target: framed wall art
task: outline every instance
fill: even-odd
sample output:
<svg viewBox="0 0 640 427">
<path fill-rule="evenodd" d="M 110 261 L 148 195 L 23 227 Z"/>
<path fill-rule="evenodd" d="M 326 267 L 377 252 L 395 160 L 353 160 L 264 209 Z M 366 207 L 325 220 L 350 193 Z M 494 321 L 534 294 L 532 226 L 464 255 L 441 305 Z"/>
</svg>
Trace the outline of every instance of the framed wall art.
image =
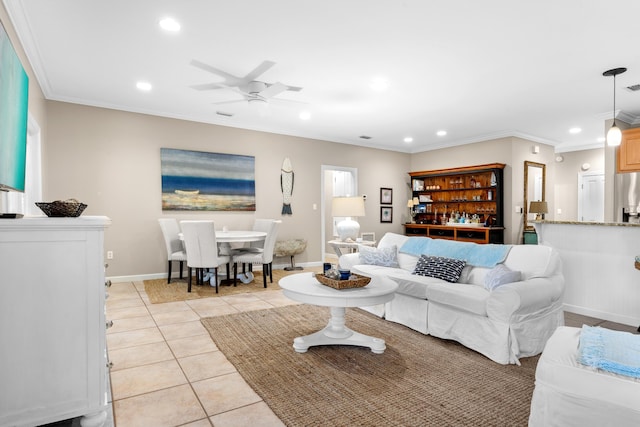
<svg viewBox="0 0 640 427">
<path fill-rule="evenodd" d="M 380 222 L 383 223 L 392 223 L 393 208 L 392 207 L 382 206 L 380 209 Z"/>
<path fill-rule="evenodd" d="M 393 190 L 390 188 L 380 188 L 380 204 L 392 204 L 392 196 Z"/>
<path fill-rule="evenodd" d="M 255 188 L 255 157 L 251 156 L 161 148 L 162 210 L 213 211 L 256 211 Z"/>
</svg>

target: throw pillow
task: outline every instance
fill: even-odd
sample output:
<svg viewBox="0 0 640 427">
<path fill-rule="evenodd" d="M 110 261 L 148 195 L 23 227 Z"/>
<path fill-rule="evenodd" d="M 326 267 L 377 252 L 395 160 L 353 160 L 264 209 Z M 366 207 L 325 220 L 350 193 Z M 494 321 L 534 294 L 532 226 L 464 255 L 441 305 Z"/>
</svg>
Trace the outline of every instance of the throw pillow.
<svg viewBox="0 0 640 427">
<path fill-rule="evenodd" d="M 413 274 L 436 278 L 453 283 L 457 282 L 461 274 L 463 269 L 466 264 L 465 260 L 443 257 L 421 255 L 421 256 L 417 263 Z"/>
<path fill-rule="evenodd" d="M 493 290 L 502 285 L 508 283 L 516 282 L 521 280 L 521 272 L 511 270 L 503 264 L 498 264 L 486 274 L 485 280 L 484 287 L 489 290 Z"/>
<path fill-rule="evenodd" d="M 359 245 L 359 255 L 360 263 L 364 264 L 391 267 L 399 267 L 397 259 L 397 246 L 393 245 L 389 247 L 381 248 L 377 248 L 361 245 Z"/>
</svg>

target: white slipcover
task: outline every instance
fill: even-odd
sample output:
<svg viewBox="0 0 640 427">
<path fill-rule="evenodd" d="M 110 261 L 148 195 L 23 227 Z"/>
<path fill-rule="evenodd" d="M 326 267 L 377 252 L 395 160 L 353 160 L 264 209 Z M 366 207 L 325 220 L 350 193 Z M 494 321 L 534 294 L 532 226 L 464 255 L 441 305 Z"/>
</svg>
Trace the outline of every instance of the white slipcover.
<svg viewBox="0 0 640 427">
<path fill-rule="evenodd" d="M 484 288 L 484 280 L 490 269 L 470 266 L 466 266 L 458 282 L 452 283 L 428 277 L 411 275 L 418 258 L 409 254 L 398 253 L 399 268 L 360 264 L 359 253 L 346 254 L 340 257 L 340 266 L 359 274 L 370 276 L 386 276 L 399 284 L 395 299 L 384 305 L 366 309 L 388 320 L 403 324 L 420 332 L 442 338 L 455 340 L 501 364 L 519 363 L 518 358 L 536 355 L 542 351 L 547 340 L 557 327 L 564 324 L 562 305 L 564 283 L 559 255 L 552 248 L 539 245 L 513 245 L 504 263 L 509 269 L 521 272 L 521 281 L 505 284 L 491 291 Z M 379 249 L 395 245 L 398 251 L 409 237 L 393 233 L 386 233 L 378 244 Z"/>
</svg>

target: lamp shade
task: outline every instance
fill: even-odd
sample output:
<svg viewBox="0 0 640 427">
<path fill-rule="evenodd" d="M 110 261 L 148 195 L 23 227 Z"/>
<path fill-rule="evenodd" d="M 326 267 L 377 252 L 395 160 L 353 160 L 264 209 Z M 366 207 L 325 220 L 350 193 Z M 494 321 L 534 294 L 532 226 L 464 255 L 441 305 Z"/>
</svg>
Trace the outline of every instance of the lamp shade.
<svg viewBox="0 0 640 427">
<path fill-rule="evenodd" d="M 621 143 L 622 138 L 622 134 L 620 128 L 616 127 L 615 122 L 614 123 L 607 133 L 606 140 L 608 145 L 611 146 L 619 146 Z"/>
<path fill-rule="evenodd" d="M 418 197 L 414 197 L 412 201 L 413 201 L 413 205 L 419 205 L 420 201 L 419 203 L 419 199 Z"/>
<path fill-rule="evenodd" d="M 364 198 L 360 197 L 334 197 L 332 204 L 332 216 L 337 217 L 360 217 L 365 216 Z"/>
<path fill-rule="evenodd" d="M 544 214 L 548 213 L 548 209 L 547 202 L 541 201 L 532 201 L 530 204 L 529 208 L 529 212 L 532 213 L 540 214 Z"/>
<path fill-rule="evenodd" d="M 335 217 L 348 217 L 336 224 L 336 231 L 341 241 L 357 240 L 361 226 L 356 222 L 349 217 L 361 217 L 365 215 L 364 200 L 362 197 L 334 197 L 332 205 L 332 215 Z"/>
</svg>

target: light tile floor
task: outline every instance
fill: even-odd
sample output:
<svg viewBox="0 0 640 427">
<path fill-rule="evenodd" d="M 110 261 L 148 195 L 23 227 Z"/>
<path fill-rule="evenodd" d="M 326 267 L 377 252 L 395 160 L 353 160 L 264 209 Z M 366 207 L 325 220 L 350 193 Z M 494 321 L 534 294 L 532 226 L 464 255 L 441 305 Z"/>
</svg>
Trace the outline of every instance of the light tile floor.
<svg viewBox="0 0 640 427">
<path fill-rule="evenodd" d="M 199 318 L 297 304 L 282 295 L 281 290 L 276 290 L 161 304 L 150 304 L 142 282 L 114 283 L 110 288 L 107 303 L 107 319 L 114 321 L 114 326 L 107 331 L 108 354 L 113 366 L 111 373 L 112 396 L 115 422 L 118 427 L 165 426 L 215 427 L 280 426 L 284 425 L 238 373 L 235 368 L 218 349 L 200 322 Z M 596 325 L 635 333 L 637 328 L 566 312 L 565 317 L 567 326 Z"/>
<path fill-rule="evenodd" d="M 218 349 L 200 322 L 200 318 L 297 304 L 276 290 L 161 304 L 150 304 L 142 282 L 113 283 L 106 303 L 108 320 L 113 320 L 113 327 L 107 330 L 107 342 L 109 358 L 112 363 L 111 380 L 114 419 L 117 427 L 206 426 L 224 427 L 261 426 L 284 426 L 281 421 L 243 379 L 234 367 Z"/>
</svg>

